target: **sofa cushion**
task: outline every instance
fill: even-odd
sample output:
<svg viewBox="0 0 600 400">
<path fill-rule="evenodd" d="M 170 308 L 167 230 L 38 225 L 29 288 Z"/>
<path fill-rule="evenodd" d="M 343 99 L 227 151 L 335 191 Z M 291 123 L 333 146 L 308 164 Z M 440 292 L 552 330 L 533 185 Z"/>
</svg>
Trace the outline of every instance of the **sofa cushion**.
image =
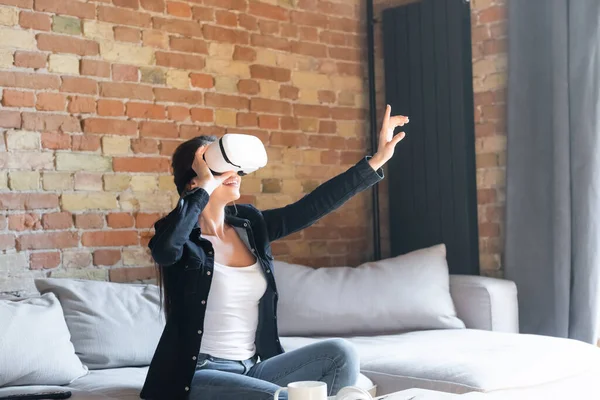
<svg viewBox="0 0 600 400">
<path fill-rule="evenodd" d="M 361 358 L 361 371 L 373 380 L 378 387 L 378 395 L 413 388 L 420 388 L 454 393 L 479 392 L 491 392 L 529 388 L 551 384 L 577 376 L 600 375 L 600 348 L 577 341 L 543 336 L 464 329 L 460 330 L 439 330 L 370 337 L 353 337 L 347 339 L 354 344 Z M 297 348 L 324 338 L 282 338 L 282 344 L 286 350 Z M 585 387 L 586 381 L 582 380 L 578 389 L 589 390 L 591 386 Z M 588 383 L 598 388 L 597 379 Z"/>
<path fill-rule="evenodd" d="M 86 376 L 73 382 L 70 387 L 88 392 L 102 394 L 108 397 L 123 400 L 139 400 L 140 392 L 147 374 L 148 367 L 129 367 L 127 368 L 117 368 L 98 370 L 93 370 Z"/>
<path fill-rule="evenodd" d="M 86 376 L 73 382 L 69 387 L 84 391 L 102 394 L 111 398 L 127 400 L 138 400 L 140 392 L 147 374 L 148 367 L 142 367 L 140 368 L 122 368 L 99 370 L 93 370 Z M 361 374 L 356 385 L 374 394 L 374 384 L 370 379 Z"/>
<path fill-rule="evenodd" d="M 295 336 L 392 333 L 425 329 L 465 328 L 463 322 L 457 317 L 449 288 L 449 276 L 445 246 L 439 245 L 400 256 L 375 262 L 369 262 L 355 268 L 348 267 L 314 268 L 275 261 L 274 271 L 280 296 L 278 318 L 279 333 L 284 336 Z"/>
<path fill-rule="evenodd" d="M 156 285 L 126 284 L 73 279 L 47 279 L 35 279 L 36 286 L 41 293 L 53 292 L 59 298 L 77 355 L 90 369 L 94 369 L 149 365 L 164 326 L 164 320 L 159 307 L 159 291 Z"/>
<path fill-rule="evenodd" d="M 59 301 L 53 293 L 19 300 L 0 300 L 0 386 L 25 385 L 61 385 L 66 384 L 87 373 L 87 369 L 76 356 L 73 345 L 70 340 L 70 334 L 64 319 Z"/>
</svg>

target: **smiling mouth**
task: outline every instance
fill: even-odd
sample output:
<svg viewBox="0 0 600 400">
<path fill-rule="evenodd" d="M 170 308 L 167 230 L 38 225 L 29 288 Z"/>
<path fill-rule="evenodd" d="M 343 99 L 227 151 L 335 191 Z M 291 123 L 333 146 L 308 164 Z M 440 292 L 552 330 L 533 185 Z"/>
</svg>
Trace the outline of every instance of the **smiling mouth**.
<svg viewBox="0 0 600 400">
<path fill-rule="evenodd" d="M 223 183 L 223 185 L 233 187 L 239 187 L 239 182 L 237 181 L 229 181 L 231 182 L 227 182 Z"/>
</svg>

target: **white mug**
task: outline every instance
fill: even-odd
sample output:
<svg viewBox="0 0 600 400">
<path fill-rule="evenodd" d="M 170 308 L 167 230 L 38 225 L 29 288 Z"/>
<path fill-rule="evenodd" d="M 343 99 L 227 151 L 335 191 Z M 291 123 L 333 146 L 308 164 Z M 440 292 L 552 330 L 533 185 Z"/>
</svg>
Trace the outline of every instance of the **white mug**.
<svg viewBox="0 0 600 400">
<path fill-rule="evenodd" d="M 288 384 L 286 388 L 281 388 L 276 391 L 274 395 L 274 400 L 279 400 L 279 392 L 287 390 L 288 392 L 288 400 L 327 400 L 327 383 L 316 381 L 300 381 L 298 382 L 293 382 Z"/>
</svg>

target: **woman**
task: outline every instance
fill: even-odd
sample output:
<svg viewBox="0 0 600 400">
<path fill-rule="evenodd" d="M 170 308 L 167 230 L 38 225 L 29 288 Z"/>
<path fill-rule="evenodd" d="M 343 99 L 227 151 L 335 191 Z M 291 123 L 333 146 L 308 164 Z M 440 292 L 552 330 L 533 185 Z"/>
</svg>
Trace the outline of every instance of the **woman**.
<svg viewBox="0 0 600 400">
<path fill-rule="evenodd" d="M 379 141 L 378 152 L 372 157 L 366 157 L 350 169 L 326 182 L 297 202 L 282 208 L 260 211 L 250 205 L 226 206 L 240 197 L 241 177 L 232 171 L 214 177 L 202 157 L 206 145 L 216 139 L 202 136 L 181 144 L 174 153 L 172 162 L 175 183 L 181 197 L 176 209 L 155 224 L 155 234 L 149 244 L 154 259 L 159 265 L 167 322 L 149 369 L 141 395 L 144 399 L 245 400 L 270 400 L 278 388 L 294 381 L 315 380 L 327 382 L 330 396 L 343 387 L 354 384 L 359 372 L 359 361 L 352 347 L 341 339 L 326 340 L 285 354 L 279 342 L 276 322 L 277 292 L 272 271 L 272 257 L 269 243 L 309 226 L 328 213 L 339 207 L 357 193 L 366 189 L 383 178 L 382 166 L 392 157 L 395 145 L 404 137 L 404 133 L 393 136 L 394 128 L 408 123 L 408 118 L 400 116 L 390 117 L 391 107 L 387 106 Z"/>
</svg>

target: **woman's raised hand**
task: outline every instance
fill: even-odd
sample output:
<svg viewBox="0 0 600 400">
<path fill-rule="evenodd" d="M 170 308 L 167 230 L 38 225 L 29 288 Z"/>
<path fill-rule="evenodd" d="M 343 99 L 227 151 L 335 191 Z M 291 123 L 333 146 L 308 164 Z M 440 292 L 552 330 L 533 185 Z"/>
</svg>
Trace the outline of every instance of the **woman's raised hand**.
<svg viewBox="0 0 600 400">
<path fill-rule="evenodd" d="M 406 125 L 409 121 L 408 117 L 399 115 L 391 116 L 391 106 L 387 104 L 381 130 L 379 134 L 378 147 L 377 151 L 369 161 L 372 167 L 376 170 L 381 167 L 393 157 L 395 147 L 405 136 L 405 132 L 401 132 L 394 136 L 394 131 L 396 127 Z"/>
<path fill-rule="evenodd" d="M 207 146 L 202 146 L 196 151 L 194 160 L 192 164 L 192 168 L 197 175 L 198 186 L 206 190 L 210 194 L 218 187 L 229 178 L 236 175 L 237 171 L 228 171 L 218 176 L 214 176 L 203 158 L 204 153 L 206 150 Z"/>
</svg>

